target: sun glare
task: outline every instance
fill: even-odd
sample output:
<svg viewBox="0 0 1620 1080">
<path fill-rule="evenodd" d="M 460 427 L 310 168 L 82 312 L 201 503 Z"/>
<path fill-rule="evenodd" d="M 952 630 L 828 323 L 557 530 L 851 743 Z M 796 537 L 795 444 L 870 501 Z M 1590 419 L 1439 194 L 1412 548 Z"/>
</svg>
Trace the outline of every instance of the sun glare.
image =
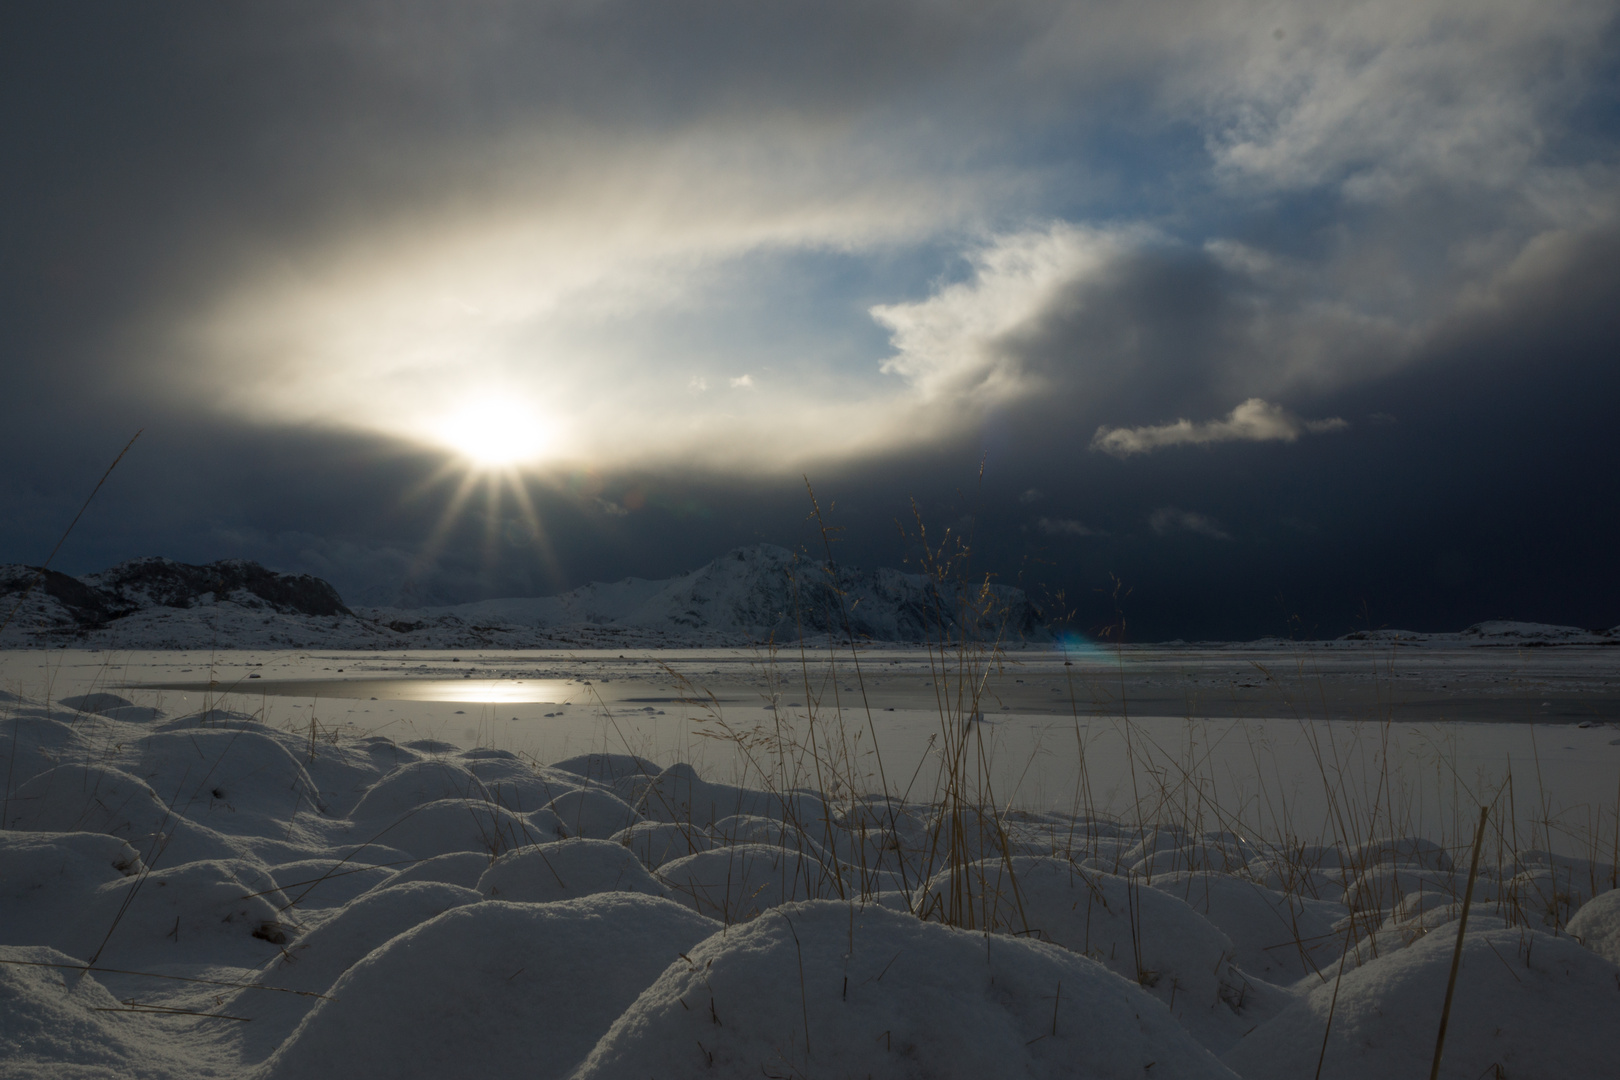
<svg viewBox="0 0 1620 1080">
<path fill-rule="evenodd" d="M 552 434 L 548 426 L 530 410 L 514 402 L 496 399 L 486 399 L 466 405 L 436 425 L 435 435 L 438 440 L 477 466 L 488 468 L 519 465 L 534 460 L 548 448 Z"/>
</svg>

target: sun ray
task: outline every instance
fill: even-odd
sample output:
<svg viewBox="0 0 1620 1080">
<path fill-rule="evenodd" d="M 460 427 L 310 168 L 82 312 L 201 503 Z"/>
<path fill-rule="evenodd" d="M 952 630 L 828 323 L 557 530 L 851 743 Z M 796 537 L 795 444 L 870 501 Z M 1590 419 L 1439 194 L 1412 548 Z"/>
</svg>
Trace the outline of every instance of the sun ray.
<svg viewBox="0 0 1620 1080">
<path fill-rule="evenodd" d="M 434 469 L 430 473 L 407 488 L 400 497 L 401 505 L 409 505 L 424 497 L 431 491 L 448 482 L 459 482 L 468 475 L 468 471 L 464 465 L 454 460 L 447 460 Z"/>
<path fill-rule="evenodd" d="M 491 470 L 484 473 L 484 502 L 483 558 L 485 569 L 497 565 L 503 523 L 501 514 L 503 479 L 502 472 Z"/>
<path fill-rule="evenodd" d="M 438 521 L 423 544 L 407 576 L 408 581 L 415 580 L 426 572 L 443 548 L 450 532 L 466 503 L 477 486 L 479 477 L 477 473 L 467 472 L 463 477 L 457 489 L 452 495 Z"/>
<path fill-rule="evenodd" d="M 553 545 L 527 489 L 524 476 L 515 472 L 510 477 L 510 484 L 514 500 L 530 532 L 533 542 L 548 575 L 555 581 L 560 575 L 560 569 Z"/>
</svg>

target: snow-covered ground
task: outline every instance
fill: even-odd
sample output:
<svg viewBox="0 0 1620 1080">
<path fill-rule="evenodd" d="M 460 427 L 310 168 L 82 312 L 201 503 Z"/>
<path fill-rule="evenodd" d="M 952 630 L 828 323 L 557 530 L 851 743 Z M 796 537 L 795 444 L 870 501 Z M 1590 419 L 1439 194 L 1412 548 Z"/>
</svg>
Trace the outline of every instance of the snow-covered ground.
<svg viewBox="0 0 1620 1080">
<path fill-rule="evenodd" d="M 1479 803 L 1493 805 L 1446 1042 L 1442 1076 L 1607 1077 L 1620 1057 L 1620 912 L 1614 864 L 1620 729 L 1603 718 L 1566 723 L 1340 720 L 1314 714 L 1235 717 L 1140 715 L 1100 699 L 1113 658 L 1048 652 L 996 672 L 983 655 L 887 649 L 850 662 L 739 650 L 635 653 L 98 653 L 52 650 L 0 653 L 0 1076 L 303 1077 L 485 1076 L 1301 1077 L 1349 1077 L 1422 1073 L 1433 1054 Z M 1558 683 L 1567 700 L 1607 701 L 1612 650 L 1536 650 L 1534 667 L 1455 646 L 1412 666 L 1426 686 L 1467 685 L 1478 700 Z M 1139 664 L 1136 679 L 1231 681 L 1254 665 L 1192 651 Z M 1395 696 L 1406 662 L 1371 673 L 1375 699 Z M 1316 683 L 1347 686 L 1360 667 L 1348 660 Z"/>
</svg>

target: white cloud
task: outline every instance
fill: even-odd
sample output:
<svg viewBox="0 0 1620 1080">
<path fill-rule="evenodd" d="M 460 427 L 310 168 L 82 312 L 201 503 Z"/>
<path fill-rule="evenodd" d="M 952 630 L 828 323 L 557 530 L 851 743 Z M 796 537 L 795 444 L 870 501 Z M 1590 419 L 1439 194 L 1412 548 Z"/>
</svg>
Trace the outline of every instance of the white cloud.
<svg viewBox="0 0 1620 1080">
<path fill-rule="evenodd" d="M 1030 488 L 1023 492 L 1019 497 L 1019 502 L 1027 505 L 1038 501 L 1044 498 L 1044 493 L 1035 488 Z"/>
<path fill-rule="evenodd" d="M 744 374 L 730 379 L 730 386 L 735 389 L 750 389 L 754 388 L 754 381 L 750 374 Z"/>
<path fill-rule="evenodd" d="M 1150 526 L 1155 533 L 1162 536 L 1175 532 L 1188 532 L 1218 540 L 1228 541 L 1232 539 L 1231 535 L 1223 530 L 1215 519 L 1196 512 L 1181 510 L 1171 505 L 1154 510 L 1149 519 Z"/>
<path fill-rule="evenodd" d="M 1224 419 L 1196 424 L 1181 418 L 1171 424 L 1130 428 L 1098 427 L 1089 448 L 1122 458 L 1176 445 L 1204 445 L 1233 441 L 1295 441 L 1303 432 L 1324 433 L 1346 429 L 1350 425 L 1342 419 L 1301 420 L 1281 407 L 1253 397 L 1236 406 Z"/>
<path fill-rule="evenodd" d="M 1297 0 L 1282 6 L 1267 2 L 1188 6 L 1169 0 L 1173 14 L 1154 3 L 1161 26 L 1175 19 L 1177 30 L 1144 42 L 1138 62 L 1162 63 L 1164 102 L 1171 111 L 1199 119 L 1218 170 L 1230 183 L 1284 190 L 1331 184 L 1355 199 L 1380 201 L 1416 184 L 1436 182 L 1471 189 L 1519 190 L 1563 112 L 1579 103 L 1583 72 L 1599 64 L 1614 6 L 1599 0 L 1549 0 L 1531 5 L 1508 0 Z"/>
<path fill-rule="evenodd" d="M 993 405 L 1029 396 L 1041 387 L 1041 379 L 1021 365 L 1006 339 L 1028 328 L 1083 277 L 1102 271 L 1114 257 L 1140 244 L 1150 233 L 1145 229 L 1094 230 L 1059 221 L 1046 228 L 1001 236 L 970 255 L 975 271 L 971 280 L 946 286 L 918 303 L 873 306 L 871 316 L 889 329 L 896 353 L 881 366 L 884 372 L 901 376 L 927 401 L 949 400 L 980 405 Z"/>
</svg>

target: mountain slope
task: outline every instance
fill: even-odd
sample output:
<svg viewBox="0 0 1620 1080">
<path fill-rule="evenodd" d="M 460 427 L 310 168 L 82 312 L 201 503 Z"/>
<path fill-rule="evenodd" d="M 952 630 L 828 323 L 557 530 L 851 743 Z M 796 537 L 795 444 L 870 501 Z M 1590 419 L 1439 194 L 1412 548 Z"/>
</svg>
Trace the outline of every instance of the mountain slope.
<svg viewBox="0 0 1620 1080">
<path fill-rule="evenodd" d="M 740 548 L 686 575 L 661 582 L 636 579 L 592 584 L 554 597 L 497 599 L 453 606 L 415 609 L 347 607 L 330 584 L 308 575 L 281 574 L 239 559 L 199 566 L 158 558 L 139 559 L 81 578 L 19 566 L 0 567 L 0 601 L 7 611 L 26 593 L 19 614 L 0 640 L 6 646 L 67 645 L 128 648 L 267 647 L 396 648 L 740 644 L 853 634 L 856 639 L 909 642 L 963 638 L 1010 641 L 1047 639 L 1040 614 L 1017 588 L 989 585 L 969 589 L 938 585 L 923 575 L 815 564 L 774 545 Z"/>
</svg>

